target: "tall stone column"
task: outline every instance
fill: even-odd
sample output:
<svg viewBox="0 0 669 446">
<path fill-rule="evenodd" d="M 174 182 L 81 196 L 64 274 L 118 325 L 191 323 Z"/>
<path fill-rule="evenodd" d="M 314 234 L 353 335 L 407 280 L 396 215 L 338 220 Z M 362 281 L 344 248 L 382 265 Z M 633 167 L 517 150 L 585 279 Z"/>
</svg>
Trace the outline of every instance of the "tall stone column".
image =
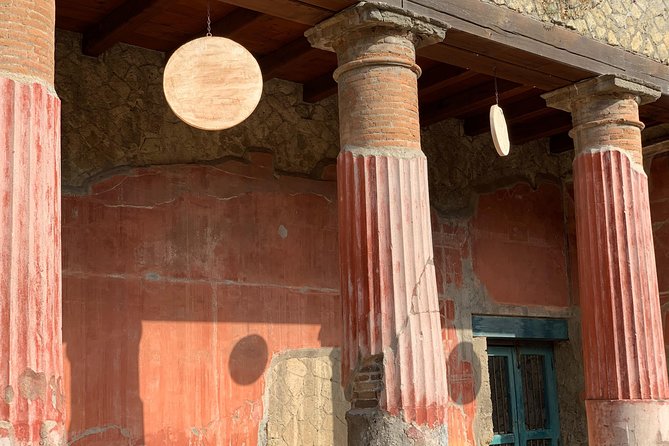
<svg viewBox="0 0 669 446">
<path fill-rule="evenodd" d="M 649 203 L 647 175 L 643 172 L 641 134 L 644 125 L 639 121 L 638 105 L 658 99 L 660 93 L 656 89 L 606 74 L 544 95 L 548 106 L 572 112 L 573 126 L 571 135 L 574 140 L 576 153 L 573 165 L 581 310 L 589 443 L 600 446 L 644 446 L 669 444 L 669 387 L 663 339 Z"/>
<path fill-rule="evenodd" d="M 0 446 L 64 445 L 64 420 L 62 343 L 61 332 L 60 165 L 60 102 L 53 89 L 55 4 L 53 0 L 0 0 L 0 420 Z"/>
<path fill-rule="evenodd" d="M 343 374 L 352 409 L 347 414 L 350 445 L 445 444 L 447 392 L 444 355 L 441 338 L 431 230 L 426 158 L 421 150 L 417 90 L 417 79 L 421 69 L 415 64 L 415 47 L 444 39 L 445 30 L 429 21 L 390 7 L 367 3 L 361 3 L 310 29 L 306 35 L 317 48 L 336 51 L 339 65 L 333 76 L 338 83 L 341 153 L 337 156 L 341 285 L 344 319 Z"/>
</svg>

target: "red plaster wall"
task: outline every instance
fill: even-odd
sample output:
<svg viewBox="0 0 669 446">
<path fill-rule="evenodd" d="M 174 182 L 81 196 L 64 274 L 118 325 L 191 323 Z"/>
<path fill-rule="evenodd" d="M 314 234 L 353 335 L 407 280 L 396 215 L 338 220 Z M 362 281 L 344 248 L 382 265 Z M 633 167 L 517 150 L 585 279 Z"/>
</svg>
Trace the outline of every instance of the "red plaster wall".
<svg viewBox="0 0 669 446">
<path fill-rule="evenodd" d="M 519 184 L 514 187 L 480 195 L 475 216 L 471 222 L 471 240 L 474 273 L 486 288 L 489 297 L 497 303 L 564 307 L 569 305 L 569 295 L 562 195 L 560 185 L 543 182 L 534 191 L 528 184 Z"/>
<path fill-rule="evenodd" d="M 289 349 L 339 345 L 340 322 L 338 285 L 335 182 L 273 176 L 270 158 L 255 153 L 254 165 L 233 161 L 217 166 L 176 166 L 135 170 L 97 183 L 89 194 L 63 198 L 64 331 L 70 440 L 79 445 L 188 445 L 211 444 L 255 445 L 262 412 L 263 374 L 273 353 Z M 433 216 L 433 232 L 438 286 L 442 302 L 443 341 L 446 352 L 451 402 L 449 407 L 450 445 L 474 445 L 475 382 L 471 350 L 457 336 L 456 295 L 446 295 L 446 287 L 462 288 L 466 279 L 463 265 L 470 261 L 491 296 L 498 302 L 567 305 L 560 188 L 547 182 L 536 190 L 520 185 L 481 196 L 474 219 L 454 221 Z M 499 265 L 497 270 L 486 266 L 489 257 Z"/>
<path fill-rule="evenodd" d="M 339 314 L 335 184 L 288 177 L 274 178 L 272 169 L 230 161 L 223 166 L 179 166 L 138 170 L 126 175 L 117 175 L 95 185 L 90 195 L 63 197 L 64 279 L 64 341 L 66 345 L 66 392 L 69 402 L 69 437 L 79 445 L 198 445 L 255 445 L 262 413 L 263 373 L 273 353 L 288 349 L 339 345 Z"/>
<path fill-rule="evenodd" d="M 649 178 L 649 187 L 651 215 L 653 224 L 654 242 L 656 258 L 661 309 L 663 316 L 665 348 L 669 357 L 669 223 L 669 154 L 664 154 L 653 158 Z"/>
</svg>

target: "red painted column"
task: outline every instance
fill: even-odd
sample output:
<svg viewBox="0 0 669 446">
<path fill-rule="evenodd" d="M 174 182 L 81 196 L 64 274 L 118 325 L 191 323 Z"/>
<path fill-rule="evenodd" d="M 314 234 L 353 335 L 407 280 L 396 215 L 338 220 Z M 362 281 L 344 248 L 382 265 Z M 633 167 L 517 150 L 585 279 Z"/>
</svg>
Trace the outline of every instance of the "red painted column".
<svg viewBox="0 0 669 446">
<path fill-rule="evenodd" d="M 63 376 L 61 324 L 60 168 L 60 102 L 53 89 L 55 4 L 53 0 L 0 0 L 0 171 L 0 445 L 60 445 L 65 443 L 64 427 Z"/>
<path fill-rule="evenodd" d="M 447 397 L 444 353 L 441 338 L 430 220 L 426 159 L 421 150 L 418 110 L 417 80 L 420 70 L 415 61 L 415 46 L 443 40 L 444 30 L 426 20 L 386 6 L 363 3 L 345 11 L 308 31 L 307 36 L 315 47 L 337 51 L 339 66 L 334 75 L 338 83 L 341 151 L 338 158 L 338 184 L 341 285 L 344 323 L 343 374 L 353 409 L 347 414 L 350 445 L 425 444 L 442 444 L 446 437 L 445 417 Z"/>
<path fill-rule="evenodd" d="M 659 97 L 659 90 L 608 75 L 596 78 L 544 95 L 549 106 L 571 111 L 573 120 L 572 137 L 575 143 L 574 177 L 580 293 L 581 297 L 583 346 L 589 438 L 590 444 L 605 446 L 644 446 L 669 444 L 669 387 L 664 347 L 650 214 L 647 177 L 643 170 L 641 136 L 643 125 L 639 120 L 638 104 L 653 101 Z"/>
</svg>

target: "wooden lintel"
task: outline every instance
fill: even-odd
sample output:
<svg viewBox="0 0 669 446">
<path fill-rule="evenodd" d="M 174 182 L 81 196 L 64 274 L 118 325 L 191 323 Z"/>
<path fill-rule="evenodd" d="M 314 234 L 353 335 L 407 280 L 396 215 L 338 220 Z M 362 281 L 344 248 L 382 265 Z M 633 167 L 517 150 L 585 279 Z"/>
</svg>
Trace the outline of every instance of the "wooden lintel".
<svg viewBox="0 0 669 446">
<path fill-rule="evenodd" d="M 584 78 L 602 74 L 623 74 L 659 86 L 664 94 L 669 94 L 669 67 L 653 60 L 581 35 L 574 31 L 540 21 L 503 7 L 478 1 L 464 0 L 404 0 L 404 9 L 438 20 L 454 30 L 479 38 L 483 42 L 494 42 L 510 49 L 539 56 L 545 60 L 556 62 L 573 70 L 583 70 Z M 473 55 L 486 53 L 483 48 L 472 47 L 467 50 Z M 527 69 L 538 69 L 516 61 L 512 63 Z"/>
<path fill-rule="evenodd" d="M 301 24 L 313 26 L 330 17 L 336 12 L 330 9 L 296 0 L 218 0 L 224 3 L 251 10 Z M 356 3 L 352 0 L 351 4 Z"/>
<path fill-rule="evenodd" d="M 258 61 L 263 74 L 263 79 L 268 80 L 274 78 L 280 70 L 293 63 L 298 59 L 307 53 L 312 50 L 317 51 L 313 49 L 305 37 L 301 37 L 263 57 Z"/>
<path fill-rule="evenodd" d="M 570 80 L 561 78 L 532 68 L 528 68 L 491 57 L 481 55 L 442 43 L 419 49 L 418 55 L 437 61 L 466 68 L 486 75 L 493 76 L 520 84 L 536 87 L 548 91 L 556 89 L 574 83 Z"/>
<path fill-rule="evenodd" d="M 139 27 L 147 18 L 147 16 L 165 8 L 172 1 L 168 0 L 128 0 L 112 11 L 99 22 L 87 30 L 84 34 L 82 44 L 82 52 L 87 55 L 97 57 L 116 43 L 120 42 L 124 36 L 130 33 Z"/>
<path fill-rule="evenodd" d="M 317 78 L 303 85 L 303 101 L 313 103 L 324 99 L 337 93 L 337 84 L 332 77 L 332 73 L 328 73 Z"/>
<path fill-rule="evenodd" d="M 492 80 L 485 83 L 444 98 L 432 104 L 425 106 L 421 111 L 421 125 L 429 125 L 448 118 L 457 117 L 462 117 L 469 114 L 478 113 L 494 104 L 496 100 L 495 93 L 495 84 Z M 497 86 L 500 99 L 511 97 L 515 95 L 522 94 L 532 90 L 532 87 L 523 86 L 516 83 L 503 80 L 499 80 Z"/>
</svg>

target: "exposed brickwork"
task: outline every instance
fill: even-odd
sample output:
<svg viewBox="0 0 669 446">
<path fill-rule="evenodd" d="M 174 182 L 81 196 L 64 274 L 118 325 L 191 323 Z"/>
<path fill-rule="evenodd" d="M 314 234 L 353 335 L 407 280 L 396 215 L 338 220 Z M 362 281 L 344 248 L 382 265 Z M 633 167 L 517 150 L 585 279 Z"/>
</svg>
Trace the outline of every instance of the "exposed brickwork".
<svg viewBox="0 0 669 446">
<path fill-rule="evenodd" d="M 615 46 L 619 46 L 629 51 L 641 54 L 665 63 L 669 63 L 669 19 L 666 14 L 669 9 L 669 0 L 503 0 L 482 0 L 504 6 L 548 23 L 568 27 L 583 35 Z"/>
<path fill-rule="evenodd" d="M 352 386 L 351 399 L 352 407 L 360 409 L 369 408 L 374 408 L 379 406 L 379 397 L 384 385 L 383 380 L 383 353 L 377 355 L 373 355 L 363 359 L 360 363 L 360 369 L 354 373 Z"/>
<path fill-rule="evenodd" d="M 54 77 L 54 41 L 55 19 L 55 0 L 0 0 L 0 71 L 43 81 L 48 85 L 53 85 Z"/>
</svg>

